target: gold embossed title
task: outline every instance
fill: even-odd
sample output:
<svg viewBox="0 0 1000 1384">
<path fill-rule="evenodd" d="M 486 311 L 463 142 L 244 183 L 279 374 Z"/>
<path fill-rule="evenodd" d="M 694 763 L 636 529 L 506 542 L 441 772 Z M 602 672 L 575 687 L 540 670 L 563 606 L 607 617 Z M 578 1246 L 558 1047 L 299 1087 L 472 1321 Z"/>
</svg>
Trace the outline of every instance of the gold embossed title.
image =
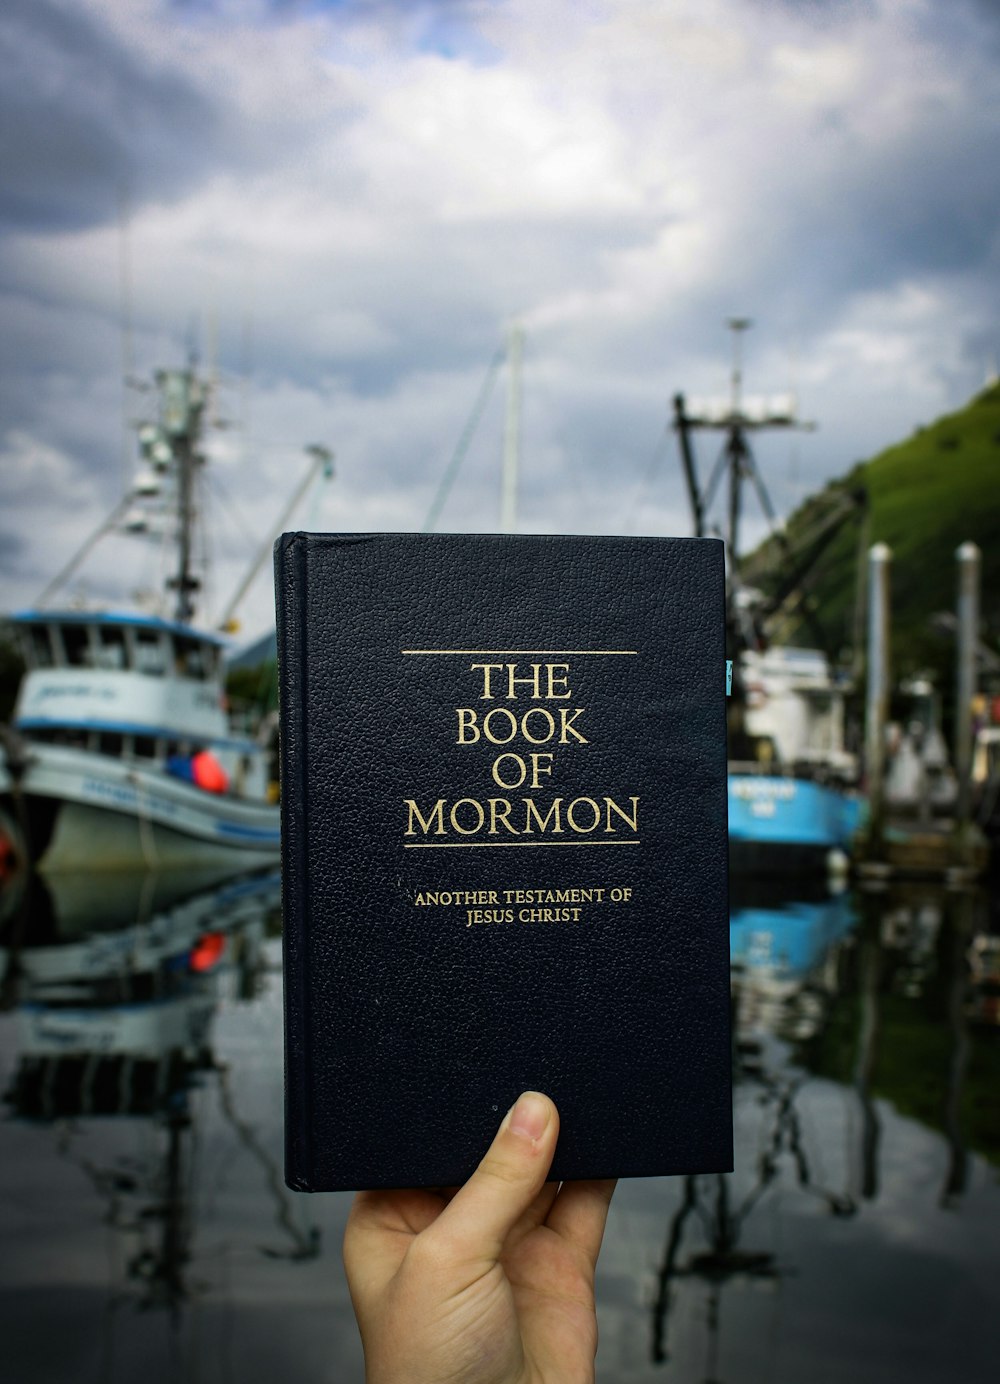
<svg viewBox="0 0 1000 1384">
<path fill-rule="evenodd" d="M 548 844 L 570 844 L 580 837 L 608 844 L 639 844 L 639 795 L 618 799 L 607 794 L 566 796 L 558 791 L 559 769 L 563 755 L 580 753 L 591 743 L 585 707 L 572 704 L 571 669 L 569 662 L 481 662 L 468 664 L 470 700 L 478 704 L 454 707 L 454 745 L 478 751 L 476 758 L 492 785 L 487 795 L 419 802 L 405 797 L 405 836 L 425 845 L 472 844 L 516 844 L 511 838 L 563 838 Z M 407 650 L 403 653 L 449 654 L 461 651 Z M 594 651 L 580 653 L 632 655 L 633 651 Z"/>
</svg>

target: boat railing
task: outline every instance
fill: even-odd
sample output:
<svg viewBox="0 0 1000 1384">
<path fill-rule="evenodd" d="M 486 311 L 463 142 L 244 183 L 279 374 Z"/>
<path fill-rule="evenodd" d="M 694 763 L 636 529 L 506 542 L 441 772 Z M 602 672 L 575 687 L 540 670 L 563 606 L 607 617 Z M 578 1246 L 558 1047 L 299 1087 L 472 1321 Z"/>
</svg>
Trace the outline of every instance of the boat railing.
<svg viewBox="0 0 1000 1384">
<path fill-rule="evenodd" d="M 732 776 L 809 779 L 818 782 L 843 785 L 855 782 L 857 775 L 857 762 L 854 756 L 844 755 L 842 762 L 834 764 L 822 759 L 801 758 L 794 761 L 766 760 L 728 760 L 728 773 Z"/>
<path fill-rule="evenodd" d="M 775 759 L 765 760 L 751 759 L 753 760 L 728 760 L 728 773 L 743 776 L 791 777 L 794 773 L 793 765 L 785 764 Z"/>
</svg>

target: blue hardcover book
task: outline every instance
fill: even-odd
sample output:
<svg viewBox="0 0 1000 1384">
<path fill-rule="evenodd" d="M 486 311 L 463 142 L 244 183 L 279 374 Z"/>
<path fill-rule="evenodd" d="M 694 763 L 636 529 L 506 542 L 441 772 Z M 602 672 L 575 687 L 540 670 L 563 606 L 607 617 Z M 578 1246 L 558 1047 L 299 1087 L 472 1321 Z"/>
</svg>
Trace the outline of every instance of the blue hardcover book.
<svg viewBox="0 0 1000 1384">
<path fill-rule="evenodd" d="M 286 1178 L 295 1189 L 323 1190 L 460 1184 L 471 1174 L 508 1106 L 527 1087 L 551 1094 L 562 1115 L 553 1179 L 722 1171 L 732 1167 L 723 544 L 715 540 L 546 536 L 332 535 L 286 534 L 275 545 L 280 698 L 286 1049 Z"/>
</svg>

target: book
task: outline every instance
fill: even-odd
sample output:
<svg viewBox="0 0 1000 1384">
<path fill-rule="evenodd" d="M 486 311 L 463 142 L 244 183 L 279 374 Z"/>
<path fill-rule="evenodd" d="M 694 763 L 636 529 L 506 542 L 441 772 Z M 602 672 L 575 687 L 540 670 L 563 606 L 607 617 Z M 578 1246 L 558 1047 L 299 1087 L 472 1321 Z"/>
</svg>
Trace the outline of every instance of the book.
<svg viewBox="0 0 1000 1384">
<path fill-rule="evenodd" d="M 280 712 L 286 1058 L 286 1179 L 297 1190 L 457 1185 L 471 1175 L 508 1107 L 523 1089 L 540 1089 L 556 1101 L 562 1125 L 551 1177 L 560 1180 L 729 1170 L 732 1162 L 723 544 L 711 539 L 291 533 L 275 544 Z"/>
</svg>

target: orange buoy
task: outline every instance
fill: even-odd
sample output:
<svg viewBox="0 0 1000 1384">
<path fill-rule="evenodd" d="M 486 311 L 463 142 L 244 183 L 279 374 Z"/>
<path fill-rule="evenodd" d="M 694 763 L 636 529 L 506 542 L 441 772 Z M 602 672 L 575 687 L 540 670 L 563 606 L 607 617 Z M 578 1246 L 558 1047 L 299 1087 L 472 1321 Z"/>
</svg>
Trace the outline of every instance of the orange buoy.
<svg viewBox="0 0 1000 1384">
<path fill-rule="evenodd" d="M 204 973 L 214 968 L 219 962 L 224 954 L 226 942 L 225 935 L 220 932 L 210 932 L 201 935 L 196 941 L 189 954 L 188 963 L 192 973 Z"/>
<path fill-rule="evenodd" d="M 229 778 L 224 768 L 210 751 L 203 750 L 193 756 L 191 763 L 194 783 L 203 790 L 216 793 L 227 793 L 229 786 Z"/>
</svg>

